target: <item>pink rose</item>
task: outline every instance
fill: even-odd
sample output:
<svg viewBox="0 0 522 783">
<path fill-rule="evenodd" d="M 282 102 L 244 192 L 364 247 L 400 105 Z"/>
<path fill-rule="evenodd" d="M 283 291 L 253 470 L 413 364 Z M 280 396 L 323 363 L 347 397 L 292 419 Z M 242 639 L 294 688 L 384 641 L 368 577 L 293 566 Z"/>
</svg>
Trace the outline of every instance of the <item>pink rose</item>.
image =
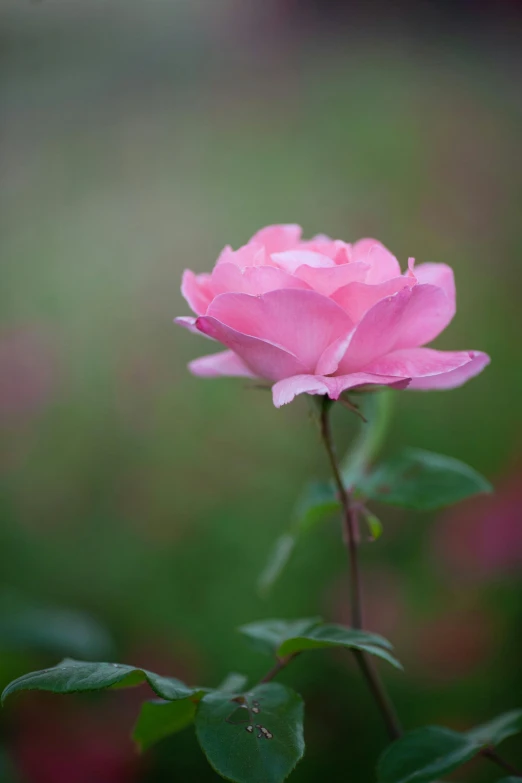
<svg viewBox="0 0 522 783">
<path fill-rule="evenodd" d="M 408 271 L 402 275 L 398 260 L 378 241 L 364 238 L 352 245 L 320 235 L 302 242 L 300 226 L 290 224 L 269 226 L 256 233 L 247 244 L 235 251 L 227 245 L 220 255 L 212 273 L 195 275 L 190 269 L 184 272 L 181 291 L 197 317 L 175 319 L 180 324 L 224 344 L 229 350 L 199 358 L 188 366 L 199 377 L 236 376 L 259 378 L 273 382 L 273 400 L 277 408 L 302 393 L 325 394 L 336 400 L 343 391 L 363 385 L 384 385 L 415 389 L 444 389 L 457 387 L 480 372 L 489 362 L 487 354 L 475 351 L 445 352 L 422 347 L 436 338 L 449 323 L 456 311 L 453 272 L 446 264 L 425 263 L 414 269 L 414 261 L 410 258 Z"/>
</svg>

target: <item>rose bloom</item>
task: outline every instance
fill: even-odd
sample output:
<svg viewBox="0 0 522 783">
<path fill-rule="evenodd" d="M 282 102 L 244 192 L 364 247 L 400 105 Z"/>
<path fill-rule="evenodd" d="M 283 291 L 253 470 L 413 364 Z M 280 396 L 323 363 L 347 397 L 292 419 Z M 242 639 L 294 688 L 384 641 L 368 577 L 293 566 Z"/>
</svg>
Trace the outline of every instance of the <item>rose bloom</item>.
<svg viewBox="0 0 522 783">
<path fill-rule="evenodd" d="M 415 267 L 412 258 L 404 275 L 396 258 L 378 241 L 364 238 L 352 245 L 320 235 L 308 241 L 301 240 L 301 228 L 296 225 L 274 225 L 261 229 L 244 246 L 235 251 L 227 245 L 221 253 L 211 274 L 198 274 L 185 270 L 181 291 L 197 318 L 177 318 L 175 322 L 224 344 L 228 350 L 196 359 L 189 366 L 193 374 L 204 377 L 240 376 L 274 381 L 273 398 L 276 407 L 292 401 L 297 394 L 322 394 L 336 400 L 346 390 L 361 386 L 378 385 L 425 390 L 455 388 L 480 372 L 489 362 L 489 356 L 479 351 L 446 352 L 422 347 L 438 336 L 449 323 L 456 311 L 454 278 L 451 268 L 444 264 L 425 263 Z"/>
</svg>

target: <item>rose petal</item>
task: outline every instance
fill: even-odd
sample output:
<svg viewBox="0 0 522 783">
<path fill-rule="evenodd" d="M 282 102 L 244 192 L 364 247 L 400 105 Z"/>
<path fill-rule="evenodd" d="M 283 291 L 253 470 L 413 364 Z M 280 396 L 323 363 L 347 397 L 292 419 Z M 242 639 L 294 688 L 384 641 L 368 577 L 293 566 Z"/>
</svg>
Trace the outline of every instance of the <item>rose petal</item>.
<svg viewBox="0 0 522 783">
<path fill-rule="evenodd" d="M 288 250 L 298 245 L 301 237 L 302 231 L 301 227 L 296 224 L 278 224 L 268 226 L 255 233 L 249 241 L 249 243 L 257 243 L 261 245 L 265 248 L 267 254 Z"/>
<path fill-rule="evenodd" d="M 425 345 L 435 339 L 446 327 L 452 319 L 455 313 L 454 305 L 448 298 L 444 290 L 437 286 L 426 284 L 419 284 L 411 289 L 411 296 L 403 314 L 395 343 L 394 350 Z"/>
<path fill-rule="evenodd" d="M 352 246 L 352 261 L 362 261 L 370 265 L 370 269 L 365 282 L 372 284 L 377 284 L 401 275 L 400 264 L 390 251 L 379 242 L 372 239 L 361 239 Z"/>
<path fill-rule="evenodd" d="M 226 351 L 197 358 L 189 363 L 189 369 L 195 376 L 204 377 L 234 376 L 249 377 L 256 377 L 244 363 L 239 356 L 232 351 Z"/>
<path fill-rule="evenodd" d="M 451 318 L 451 306 L 447 297 L 442 289 L 431 285 L 417 285 L 412 288 L 405 288 L 397 293 L 382 300 L 369 309 L 355 328 L 354 333 L 338 369 L 339 374 L 357 371 L 367 366 L 370 362 L 395 350 L 407 347 L 416 347 L 432 340 L 443 330 Z"/>
<path fill-rule="evenodd" d="M 212 277 L 208 274 L 203 274 L 195 275 L 191 270 L 187 269 L 183 272 L 181 291 L 182 294 L 191 308 L 198 316 L 206 313 L 208 306 L 212 300 L 214 295 L 210 283 Z"/>
<path fill-rule="evenodd" d="M 365 370 L 373 372 L 399 376 L 409 375 L 412 379 L 408 388 L 421 390 L 438 389 L 450 389 L 460 386 L 483 370 L 490 363 L 490 358 L 484 353 L 476 351 L 447 352 L 426 348 L 414 348 L 395 351 L 372 362 Z"/>
<path fill-rule="evenodd" d="M 356 262 L 328 267 L 312 267 L 306 264 L 302 265 L 296 269 L 294 276 L 305 281 L 315 290 L 326 296 L 330 296 L 339 289 L 357 281 L 364 281 L 369 267 L 368 265 L 361 262 Z M 331 297 L 335 300 L 335 296 Z"/>
<path fill-rule="evenodd" d="M 444 290 L 452 306 L 454 315 L 456 308 L 456 290 L 453 271 L 448 265 L 441 263 L 424 263 L 416 267 L 414 272 L 415 276 L 420 284 L 429 284 L 437 286 Z"/>
<path fill-rule="evenodd" d="M 271 380 L 275 380 L 302 373 L 307 370 L 295 355 L 281 346 L 262 339 L 241 333 L 214 318 L 207 315 L 197 319 L 196 324 L 200 332 L 222 343 L 237 354 L 256 376 Z M 227 294 L 223 296 L 231 296 Z"/>
<path fill-rule="evenodd" d="M 343 391 L 360 386 L 373 385 L 387 385 L 404 388 L 408 385 L 409 378 L 400 379 L 394 376 L 381 375 L 370 373 L 356 373 L 348 375 L 332 377 L 316 375 L 299 375 L 284 379 L 275 384 L 272 389 L 274 406 L 279 407 L 290 402 L 298 395 L 304 393 L 313 394 L 327 394 L 330 398 L 335 400 L 339 398 Z"/>
<path fill-rule="evenodd" d="M 329 345 L 348 333 L 353 327 L 351 320 L 335 302 L 311 290 L 287 289 L 280 289 L 255 297 L 245 294 L 226 293 L 215 298 L 206 313 L 240 333 L 261 339 L 284 348 L 299 360 L 305 372 L 314 372 L 318 360 Z M 241 354 L 243 359 L 252 367 L 247 357 Z"/>
<path fill-rule="evenodd" d="M 241 269 L 234 264 L 223 263 L 213 269 L 212 278 L 212 287 L 215 295 L 230 292 L 258 295 L 282 288 L 293 288 L 310 289 L 305 281 L 295 277 L 274 266 L 252 266 Z"/>
<path fill-rule="evenodd" d="M 189 331 L 194 334 L 201 335 L 210 339 L 214 339 L 203 333 L 198 329 L 197 324 L 197 318 L 186 316 L 188 317 L 176 317 L 173 322 L 185 328 Z"/>
<path fill-rule="evenodd" d="M 216 263 L 216 267 L 225 264 L 232 264 L 242 269 L 249 267 L 267 264 L 271 264 L 270 260 L 267 255 L 263 246 L 257 243 L 252 242 L 239 248 L 235 252 L 228 244 L 221 252 Z"/>
<path fill-rule="evenodd" d="M 335 263 L 333 259 L 328 256 L 321 253 L 308 250 L 294 249 L 289 251 L 273 253 L 271 255 L 272 261 L 288 273 L 292 274 L 300 267 L 304 265 L 314 268 L 334 267 Z"/>
<path fill-rule="evenodd" d="M 392 295 L 405 288 L 411 288 L 415 283 L 415 279 L 409 276 L 401 276 L 375 285 L 359 282 L 353 282 L 336 291 L 332 295 L 332 299 L 340 305 L 348 314 L 355 323 L 359 322 L 367 311 L 380 300 Z M 359 266 L 358 262 L 349 266 Z"/>
</svg>

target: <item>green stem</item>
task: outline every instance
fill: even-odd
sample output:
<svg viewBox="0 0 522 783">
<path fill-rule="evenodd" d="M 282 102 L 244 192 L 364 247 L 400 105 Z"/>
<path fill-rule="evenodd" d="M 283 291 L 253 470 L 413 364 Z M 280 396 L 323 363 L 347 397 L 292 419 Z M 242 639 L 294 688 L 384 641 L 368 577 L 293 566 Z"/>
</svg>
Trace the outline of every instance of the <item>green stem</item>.
<svg viewBox="0 0 522 783">
<path fill-rule="evenodd" d="M 357 509 L 352 505 L 350 495 L 345 486 L 341 475 L 330 427 L 329 412 L 332 403 L 326 397 L 322 400 L 320 422 L 321 436 L 327 453 L 343 511 L 343 533 L 348 552 L 350 568 L 350 597 L 352 624 L 354 628 L 359 629 L 363 628 L 361 585 L 358 557 L 358 526 Z M 365 653 L 355 650 L 354 655 L 363 676 L 366 681 L 384 720 L 389 736 L 392 741 L 400 737 L 403 732 L 393 704 L 382 683 L 372 660 Z"/>
<path fill-rule="evenodd" d="M 489 748 L 482 751 L 482 756 L 488 759 L 513 775 L 522 779 L 522 772 L 519 771 L 508 762 L 498 755 L 493 748 Z"/>
<path fill-rule="evenodd" d="M 300 653 L 294 653 L 284 658 L 278 658 L 276 662 L 272 668 L 260 679 L 258 684 L 261 684 L 270 682 Z"/>
</svg>

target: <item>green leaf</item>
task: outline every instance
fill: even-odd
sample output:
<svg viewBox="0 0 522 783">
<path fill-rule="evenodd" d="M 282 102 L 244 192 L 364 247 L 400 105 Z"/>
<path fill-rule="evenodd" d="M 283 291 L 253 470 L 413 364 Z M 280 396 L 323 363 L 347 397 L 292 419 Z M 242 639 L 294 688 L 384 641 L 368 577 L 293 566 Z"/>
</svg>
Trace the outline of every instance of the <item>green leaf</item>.
<svg viewBox="0 0 522 783">
<path fill-rule="evenodd" d="M 239 673 L 232 672 L 226 677 L 218 687 L 217 690 L 223 692 L 235 694 L 240 693 L 244 690 L 247 682 L 247 677 Z"/>
<path fill-rule="evenodd" d="M 185 728 L 193 722 L 196 710 L 196 703 L 190 699 L 181 699 L 176 701 L 153 700 L 144 703 L 133 731 L 133 738 L 141 751 L 146 750 L 160 740 Z"/>
<path fill-rule="evenodd" d="M 123 664 L 109 663 L 95 663 L 66 659 L 55 667 L 26 674 L 10 683 L 2 693 L 2 703 L 11 694 L 26 690 L 40 690 L 63 694 L 133 686 L 147 682 L 155 693 L 163 699 L 172 700 L 188 698 L 201 693 L 202 689 L 190 688 L 177 679 L 160 676 L 146 670 Z"/>
<path fill-rule="evenodd" d="M 321 617 L 312 617 L 293 620 L 271 619 L 254 622 L 241 626 L 238 630 L 250 639 L 254 648 L 269 655 L 275 655 L 283 642 L 294 637 L 303 635 L 321 623 Z"/>
<path fill-rule="evenodd" d="M 409 732 L 389 746 L 380 758 L 377 769 L 378 783 L 430 783 L 438 777 L 448 774 L 472 758 L 485 748 L 495 746 L 510 737 L 522 731 L 522 710 L 513 710 L 462 734 L 443 727 L 425 727 Z"/>
<path fill-rule="evenodd" d="M 445 728 L 435 726 L 425 727 L 409 732 L 389 746 L 380 757 L 377 768 L 378 783 L 432 783 L 438 778 L 450 773 L 474 757 L 479 749 L 476 743 L 465 735 Z"/>
<path fill-rule="evenodd" d="M 297 693 L 279 684 L 269 683 L 256 687 L 241 699 L 234 700 L 221 693 L 216 692 L 205 695 L 198 706 L 195 721 L 198 740 L 210 764 L 219 775 L 236 783 L 281 783 L 291 772 L 304 753 L 303 722 L 303 702 Z"/>
<path fill-rule="evenodd" d="M 262 652 L 282 658 L 303 651 L 339 647 L 364 651 L 381 658 L 398 668 L 402 668 L 400 664 L 391 654 L 392 645 L 385 639 L 378 635 L 333 624 L 322 624 L 319 618 L 305 618 L 291 621 L 276 619 L 255 622 L 243 626 L 238 630 L 250 638 L 255 648 Z"/>
<path fill-rule="evenodd" d="M 503 778 L 496 783 L 520 783 L 520 782 L 522 778 L 520 777 L 510 776 L 512 777 Z"/>
<path fill-rule="evenodd" d="M 358 488 L 365 496 L 383 503 L 419 510 L 435 510 L 452 504 L 478 493 L 491 492 L 492 488 L 489 482 L 472 468 L 453 458 L 417 449 L 405 449 L 397 455 L 380 464 L 367 476 L 359 481 Z"/>
<path fill-rule="evenodd" d="M 496 746 L 506 739 L 512 736 L 522 732 L 522 710 L 513 710 L 498 717 L 467 732 L 467 736 L 479 743 L 483 745 L 491 745 Z"/>
<path fill-rule="evenodd" d="M 401 665 L 393 655 L 389 652 L 391 645 L 387 640 L 378 635 L 333 624 L 325 624 L 313 628 L 307 632 L 297 635 L 282 642 L 277 651 L 277 657 L 282 658 L 295 653 L 310 650 L 338 647 L 363 651 L 381 658 L 397 668 L 402 669 Z"/>
</svg>

